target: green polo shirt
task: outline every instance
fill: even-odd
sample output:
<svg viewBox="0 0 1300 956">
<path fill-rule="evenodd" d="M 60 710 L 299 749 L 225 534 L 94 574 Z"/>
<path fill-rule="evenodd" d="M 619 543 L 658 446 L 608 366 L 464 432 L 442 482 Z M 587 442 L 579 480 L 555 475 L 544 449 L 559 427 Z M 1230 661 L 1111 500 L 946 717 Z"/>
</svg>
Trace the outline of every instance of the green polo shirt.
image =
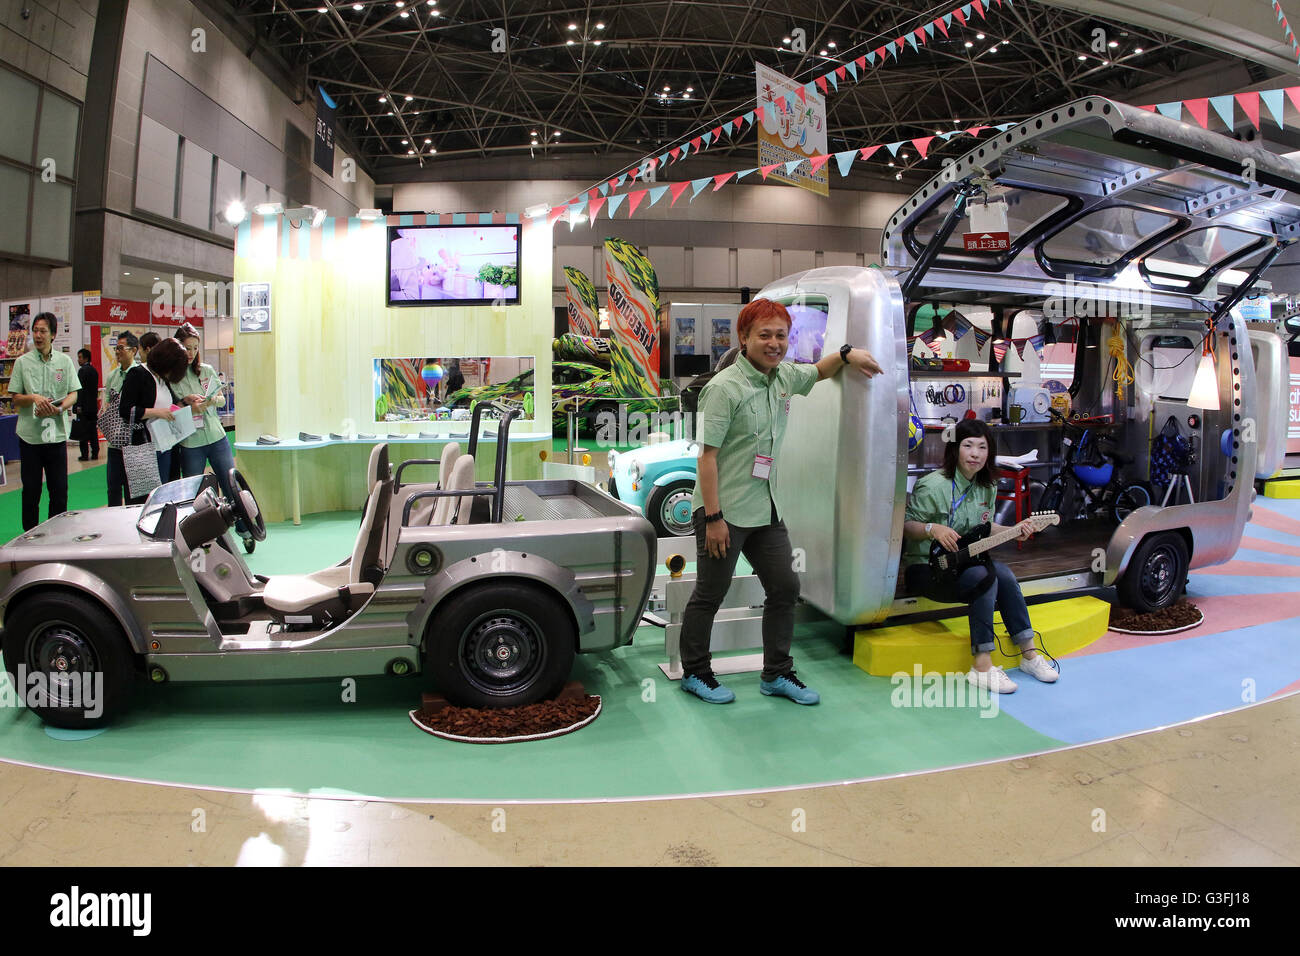
<svg viewBox="0 0 1300 956">
<path fill-rule="evenodd" d="M 695 437 L 702 444 L 720 448 L 717 457 L 720 505 L 727 523 L 742 527 L 764 527 L 771 522 L 772 501 L 770 487 L 780 463 L 780 449 L 787 425 L 791 399 L 795 395 L 807 395 L 818 380 L 818 369 L 812 364 L 782 362 L 770 375 L 759 372 L 743 354 L 735 363 L 713 377 L 701 392 Z M 767 480 L 752 477 L 756 454 L 774 457 L 773 469 Z M 692 497 L 692 510 L 705 507 L 698 482 Z"/>
<path fill-rule="evenodd" d="M 124 370 L 120 365 L 114 366 L 107 375 L 105 386 L 106 391 L 115 391 L 120 392 L 125 375 L 128 370 L 136 365 L 141 364 L 137 361 L 133 361 L 131 366 Z"/>
<path fill-rule="evenodd" d="M 52 349 L 48 359 L 42 357 L 36 349 L 31 349 L 16 359 L 9 385 L 10 392 L 16 394 L 40 395 L 58 404 L 71 392 L 79 391 L 80 383 L 72 358 L 65 353 Z M 17 408 L 16 435 L 30 444 L 58 443 L 67 441 L 67 413 L 49 417 L 37 417 L 33 404 Z"/>
<path fill-rule="evenodd" d="M 214 389 L 219 397 L 217 403 L 202 412 L 201 421 L 194 433 L 182 441 L 182 447 L 195 448 L 202 447 L 218 440 L 224 440 L 226 436 L 224 428 L 221 424 L 218 409 L 224 402 L 224 396 L 219 387 L 217 372 L 209 365 L 201 363 L 198 376 L 187 366 L 184 377 L 172 387 L 175 394 L 182 397 L 190 394 L 207 395 Z"/>
<path fill-rule="evenodd" d="M 962 536 L 979 525 L 993 520 L 996 487 L 982 485 L 968 481 L 958 471 L 953 479 L 947 478 L 941 470 L 935 470 L 917 481 L 909 497 L 904 520 L 948 525 Z M 928 561 L 932 542 L 927 539 L 905 541 L 903 556 L 904 566 Z M 950 520 L 953 502 L 958 502 Z"/>
</svg>

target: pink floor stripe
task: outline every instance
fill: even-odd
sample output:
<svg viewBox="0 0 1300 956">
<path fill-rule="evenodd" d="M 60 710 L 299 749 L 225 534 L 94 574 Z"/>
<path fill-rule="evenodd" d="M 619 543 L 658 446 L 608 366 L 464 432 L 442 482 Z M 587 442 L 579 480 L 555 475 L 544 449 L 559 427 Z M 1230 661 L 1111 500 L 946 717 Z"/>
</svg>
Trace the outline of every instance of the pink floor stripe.
<svg viewBox="0 0 1300 956">
<path fill-rule="evenodd" d="M 1122 634 L 1109 631 L 1094 643 L 1068 656 L 1077 657 L 1149 646 L 1190 638 L 1203 637 L 1251 626 L 1300 617 L 1300 611 L 1293 593 L 1199 597 L 1192 601 L 1202 612 L 1204 619 L 1199 627 L 1169 635 L 1153 636 Z"/>
<path fill-rule="evenodd" d="M 1300 537 L 1300 521 L 1270 509 L 1260 504 L 1260 498 L 1253 505 L 1253 515 L 1251 523 L 1270 530 L 1278 531 Z"/>
<path fill-rule="evenodd" d="M 1300 546 L 1288 545 L 1249 536 L 1242 536 L 1240 547 L 1259 551 L 1300 557 Z"/>
<path fill-rule="evenodd" d="M 1261 562 L 1233 560 L 1224 564 L 1200 569 L 1193 572 L 1214 575 L 1242 576 L 1253 577 L 1300 577 L 1300 567 L 1288 565 L 1277 565 Z"/>
<path fill-rule="evenodd" d="M 1300 691 L 1300 680 L 1280 689 L 1265 699 L 1273 699 L 1296 691 Z"/>
</svg>

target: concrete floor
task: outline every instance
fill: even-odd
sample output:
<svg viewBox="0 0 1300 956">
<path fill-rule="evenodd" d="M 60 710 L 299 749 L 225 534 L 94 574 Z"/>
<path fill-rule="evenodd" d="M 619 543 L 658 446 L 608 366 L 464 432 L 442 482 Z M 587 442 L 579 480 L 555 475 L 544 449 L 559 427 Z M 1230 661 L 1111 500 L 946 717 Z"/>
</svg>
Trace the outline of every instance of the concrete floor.
<svg viewBox="0 0 1300 956">
<path fill-rule="evenodd" d="M 1039 865 L 1274 866 L 1300 863 L 1300 693 L 1228 714 L 1119 740 L 1031 758 L 860 784 L 729 797 L 562 805 L 499 805 L 398 804 L 152 786 L 0 764 L 0 863 L 7 865 L 622 865 L 655 866 L 768 865 Z"/>
</svg>

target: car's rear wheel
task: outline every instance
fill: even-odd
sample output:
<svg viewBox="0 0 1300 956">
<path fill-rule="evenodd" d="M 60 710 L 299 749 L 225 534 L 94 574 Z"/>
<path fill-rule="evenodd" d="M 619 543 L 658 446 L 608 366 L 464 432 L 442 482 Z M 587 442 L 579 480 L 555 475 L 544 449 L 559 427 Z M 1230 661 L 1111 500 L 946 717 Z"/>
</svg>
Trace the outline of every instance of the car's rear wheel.
<svg viewBox="0 0 1300 956">
<path fill-rule="evenodd" d="M 61 728 L 84 729 L 105 725 L 128 706 L 136 679 L 132 652 L 116 620 L 96 601 L 76 594 L 61 592 L 32 597 L 21 602 L 6 618 L 3 640 L 4 665 L 16 695 L 45 723 Z"/>
<path fill-rule="evenodd" d="M 1151 613 L 1173 605 L 1177 600 L 1185 585 L 1189 563 L 1188 549 L 1183 536 L 1175 532 L 1164 532 L 1145 537 L 1136 550 L 1119 584 L 1118 591 L 1124 605 L 1140 613 Z"/>
<path fill-rule="evenodd" d="M 438 608 L 426 634 L 424 667 L 437 688 L 456 705 L 474 707 L 516 707 L 553 697 L 560 690 L 571 672 L 576 646 L 576 633 L 571 617 L 559 597 L 539 586 L 517 581 L 477 585 L 459 593 Z"/>
<path fill-rule="evenodd" d="M 692 497 L 695 481 L 681 479 L 653 489 L 648 498 L 644 511 L 659 537 L 683 537 L 693 535 L 692 512 Z"/>
</svg>

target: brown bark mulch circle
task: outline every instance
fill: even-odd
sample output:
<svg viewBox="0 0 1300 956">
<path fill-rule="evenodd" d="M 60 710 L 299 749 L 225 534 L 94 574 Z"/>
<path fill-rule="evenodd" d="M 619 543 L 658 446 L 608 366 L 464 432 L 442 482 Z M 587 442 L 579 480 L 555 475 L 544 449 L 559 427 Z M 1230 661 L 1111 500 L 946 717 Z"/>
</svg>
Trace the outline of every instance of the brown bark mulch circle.
<svg viewBox="0 0 1300 956">
<path fill-rule="evenodd" d="M 595 694 L 578 699 L 556 699 L 515 708 L 483 709 L 446 706 L 433 711 L 424 708 L 408 712 L 414 725 L 429 734 L 450 740 L 473 743 L 508 743 L 545 739 L 570 733 L 587 725 L 597 717 L 601 709 L 601 698 Z"/>
<path fill-rule="evenodd" d="M 1116 605 L 1111 608 L 1109 630 L 1119 633 L 1155 635 L 1168 634 L 1190 629 L 1199 626 L 1203 620 L 1203 615 L 1199 608 L 1184 599 L 1169 607 L 1153 613 L 1140 614 L 1130 609 Z"/>
</svg>

